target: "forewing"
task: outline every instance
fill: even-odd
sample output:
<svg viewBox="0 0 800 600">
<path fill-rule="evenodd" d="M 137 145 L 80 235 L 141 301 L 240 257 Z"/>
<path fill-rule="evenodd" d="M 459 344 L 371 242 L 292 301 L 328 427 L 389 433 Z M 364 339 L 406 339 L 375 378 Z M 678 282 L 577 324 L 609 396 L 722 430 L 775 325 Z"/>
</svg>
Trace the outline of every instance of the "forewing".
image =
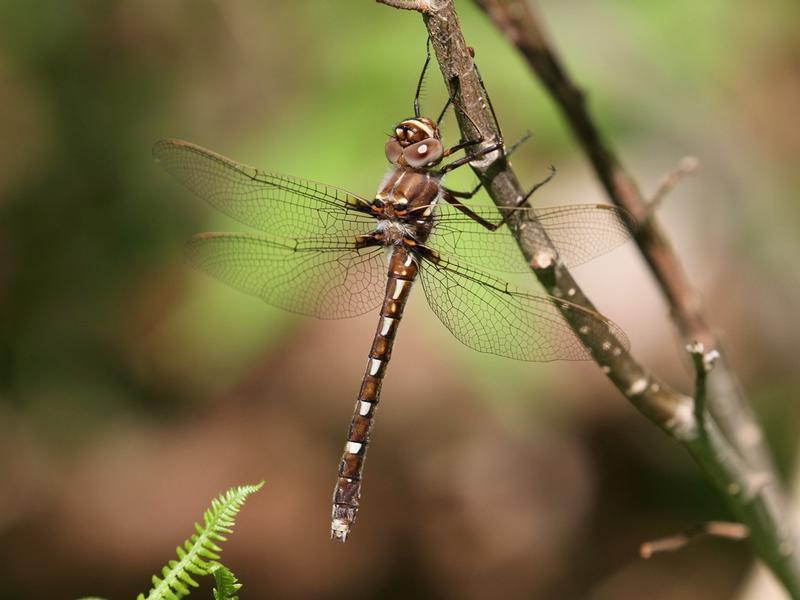
<svg viewBox="0 0 800 600">
<path fill-rule="evenodd" d="M 534 209 L 530 208 L 510 209 L 519 215 L 519 230 L 524 242 L 533 248 L 545 244 L 536 222 L 542 226 L 557 250 L 562 261 L 568 267 L 580 265 L 619 246 L 630 238 L 633 220 L 628 211 L 608 205 L 586 204 Z M 503 272 L 523 272 L 528 269 L 516 241 L 505 224 L 495 231 L 490 231 L 449 203 L 440 203 L 438 207 L 437 224 L 427 244 L 447 255 L 456 257 L 479 268 Z M 468 208 L 489 222 L 499 223 L 502 215 L 495 206 L 475 206 L 467 204 Z"/>
<path fill-rule="evenodd" d="M 226 233 L 205 233 L 194 236 L 187 244 L 186 251 L 187 258 L 194 266 L 242 292 L 260 298 L 269 304 L 294 312 L 324 318 L 345 318 L 360 315 L 378 306 L 383 298 L 387 269 L 382 246 L 358 248 L 354 238 L 271 239 L 253 235 Z"/>
<path fill-rule="evenodd" d="M 562 315 L 561 309 L 568 310 L 586 342 L 601 347 L 606 343 L 609 353 L 620 347 L 628 348 L 627 337 L 619 327 L 598 313 L 547 295 L 538 295 L 514 288 L 508 283 L 462 264 L 440 258 L 422 261 L 420 276 L 427 300 L 433 311 L 458 340 L 475 350 L 526 361 L 583 360 L 590 358 L 589 352 Z"/>
<path fill-rule="evenodd" d="M 273 236 L 292 237 L 310 237 L 331 234 L 356 235 L 365 233 L 374 228 L 374 218 L 363 211 L 369 204 L 366 200 L 348 192 L 328 185 L 245 166 L 201 147 L 181 140 L 160 140 L 153 148 L 154 157 L 167 171 L 193 192 L 230 217 Z"/>
</svg>

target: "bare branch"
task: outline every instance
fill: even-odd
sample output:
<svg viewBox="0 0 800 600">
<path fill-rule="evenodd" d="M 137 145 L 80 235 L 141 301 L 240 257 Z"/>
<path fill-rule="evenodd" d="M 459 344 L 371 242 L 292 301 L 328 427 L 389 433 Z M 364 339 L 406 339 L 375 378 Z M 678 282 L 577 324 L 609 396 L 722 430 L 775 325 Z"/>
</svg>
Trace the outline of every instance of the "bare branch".
<svg viewBox="0 0 800 600">
<path fill-rule="evenodd" d="M 730 371 L 721 356 L 708 386 L 714 390 L 707 400 L 714 419 L 708 419 L 702 430 L 698 425 L 694 399 L 668 386 L 643 367 L 608 330 L 600 334 L 565 303 L 561 312 L 576 334 L 584 341 L 596 363 L 631 403 L 661 429 L 683 444 L 714 485 L 724 494 L 737 518 L 750 528 L 752 545 L 794 597 L 800 598 L 800 553 L 795 551 L 794 531 L 786 512 L 784 497 L 758 427 Z M 477 0 L 524 54 L 562 108 L 612 200 L 645 222 L 636 232 L 637 242 L 668 298 L 679 327 L 686 338 L 701 341 L 706 349 L 719 347 L 702 314 L 700 304 L 655 218 L 647 219 L 648 207 L 632 178 L 622 168 L 586 112 L 582 94 L 570 80 L 550 48 L 527 3 L 514 0 Z M 501 138 L 489 99 L 476 70 L 451 0 L 428 0 L 428 9 L 422 16 L 453 103 L 463 139 L 483 139 L 480 150 L 485 150 Z M 523 221 L 514 213 L 506 220 L 534 274 L 551 295 L 594 310 L 594 306 L 562 263 L 547 233 L 536 220 Z M 497 150 L 469 163 L 499 209 L 517 206 L 525 195 L 502 150 Z M 524 228 L 535 229 L 536 236 L 520 234 Z M 389 5 L 408 8 L 407 4 L 392 0 Z"/>
<path fill-rule="evenodd" d="M 735 540 L 743 540 L 749 536 L 749 530 L 746 526 L 739 523 L 711 521 L 707 523 L 696 525 L 674 535 L 643 543 L 640 547 L 640 555 L 647 560 L 657 553 L 679 550 L 692 541 L 704 535 Z"/>
<path fill-rule="evenodd" d="M 666 196 L 681 182 L 683 178 L 697 171 L 700 165 L 699 161 L 696 157 L 690 156 L 686 156 L 681 159 L 676 167 L 666 174 L 660 183 L 658 188 L 647 204 L 648 210 L 646 219 L 650 219 L 655 213 Z"/>
<path fill-rule="evenodd" d="M 577 311 L 568 311 L 569 302 L 597 310 L 558 258 L 558 253 L 541 224 L 534 220 L 521 220 L 519 211 L 512 211 L 507 220 L 508 227 L 519 243 L 521 251 L 539 280 L 551 295 L 570 300 L 563 307 L 563 315 L 578 336 L 586 342 L 595 361 L 632 403 L 660 427 L 677 439 L 689 440 L 697 436 L 692 398 L 675 390 L 648 371 L 625 350 L 626 343 L 615 338 L 610 330 L 596 331 L 597 323 L 587 323 Z M 437 0 L 423 17 L 428 30 L 430 40 L 456 108 L 456 115 L 464 139 L 483 139 L 480 149 L 490 148 L 500 136 L 491 108 L 491 104 L 474 67 L 471 52 L 465 41 L 451 0 Z M 525 194 L 503 152 L 495 151 L 470 163 L 490 195 L 500 208 L 517 206 Z M 527 235 L 520 235 L 524 229 Z"/>
<path fill-rule="evenodd" d="M 722 356 L 716 368 L 716 375 L 710 383 L 708 407 L 724 433 L 755 468 L 775 472 L 774 467 L 753 414 L 742 392 L 741 387 L 703 313 L 701 300 L 692 287 L 668 240 L 634 179 L 622 166 L 616 155 L 595 124 L 588 111 L 583 93 L 572 79 L 560 60 L 533 8 L 532 0 L 475 0 L 521 53 L 550 93 L 588 158 L 612 202 L 628 210 L 640 224 L 634 238 L 667 299 L 674 320 L 685 340 L 702 342 L 706 348 L 717 348 Z"/>
<path fill-rule="evenodd" d="M 719 353 L 715 350 L 706 352 L 702 342 L 695 342 L 686 346 L 686 350 L 690 353 L 695 370 L 695 391 L 694 395 L 695 411 L 695 418 L 702 434 L 706 433 L 706 381 L 708 373 L 713 369 L 714 365 L 719 358 Z"/>
<path fill-rule="evenodd" d="M 395 8 L 405 10 L 414 10 L 425 14 L 429 8 L 429 2 L 426 0 L 377 0 L 377 2 Z"/>
</svg>

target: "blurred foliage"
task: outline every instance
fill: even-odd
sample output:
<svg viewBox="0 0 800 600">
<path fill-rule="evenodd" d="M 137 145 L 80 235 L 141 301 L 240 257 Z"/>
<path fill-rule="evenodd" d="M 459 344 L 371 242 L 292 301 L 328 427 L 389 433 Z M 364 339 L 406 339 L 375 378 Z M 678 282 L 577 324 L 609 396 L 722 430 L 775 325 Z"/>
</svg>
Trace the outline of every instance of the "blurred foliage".
<svg viewBox="0 0 800 600">
<path fill-rule="evenodd" d="M 44 528 L 64 523 L 63 502 L 75 492 L 74 475 L 90 478 L 99 463 L 131 498 L 147 497 L 145 455 L 181 456 L 179 443 L 151 437 L 163 427 L 170 441 L 203 424 L 225 391 L 243 387 L 240 420 L 227 426 L 236 433 L 256 418 L 244 406 L 268 410 L 262 436 L 251 438 L 284 455 L 261 455 L 243 478 L 287 466 L 277 490 L 297 486 L 282 506 L 315 514 L 328 498 L 302 487 L 295 471 L 315 473 L 316 450 L 334 466 L 349 399 L 331 409 L 324 399 L 354 393 L 373 318 L 353 323 L 353 335 L 334 337 L 348 328 L 291 317 L 186 271 L 180 246 L 194 231 L 238 228 L 171 184 L 151 165 L 150 146 L 161 137 L 183 137 L 245 162 L 371 194 L 386 167 L 381 147 L 392 123 L 408 115 L 426 41 L 418 16 L 355 0 L 277 2 L 189 0 L 44 0 L 34 3 L 0 2 L 0 372 L 0 412 L 6 460 L 0 462 L 1 533 L 16 552 L 2 561 L 15 576 L 0 578 L 0 598 L 48 598 L 67 589 L 92 591 L 91 556 L 63 555 L 62 576 L 52 583 L 23 584 Z M 307 596 L 354 597 L 349 585 L 336 577 L 373 566 L 362 597 L 447 592 L 475 598 L 489 579 L 508 597 L 579 597 L 630 560 L 637 540 L 703 518 L 719 518 L 722 507 L 687 460 L 629 410 L 591 368 L 532 366 L 488 357 L 461 348 L 413 298 L 386 389 L 402 407 L 381 427 L 384 469 L 369 468 L 376 521 L 360 523 L 370 556 L 341 563 L 298 534 L 259 536 L 252 554 L 277 563 L 291 558 L 291 538 L 307 570 Z M 663 216 L 755 399 L 759 399 L 787 474 L 796 448 L 797 420 L 786 418 L 786 400 L 797 392 L 796 327 L 786 326 L 800 288 L 796 266 L 800 213 L 796 199 L 800 134 L 794 118 L 800 100 L 800 6 L 789 0 L 750 5 L 710 2 L 593 3 L 572 1 L 540 6 L 564 59 L 588 91 L 590 104 L 625 161 L 647 190 L 685 153 L 699 155 L 704 170 L 670 197 Z M 539 555 L 539 580 L 530 571 L 531 553 L 471 541 L 447 546 L 433 525 L 420 522 L 421 539 L 400 527 L 417 493 L 423 511 L 436 504 L 413 484 L 427 481 L 399 448 L 411 431 L 429 447 L 458 448 L 464 426 L 464 452 L 498 436 L 513 450 L 549 435 L 564 436 L 534 456 L 560 457 L 563 472 L 506 470 L 485 502 L 517 497 L 518 478 L 561 475 L 552 490 L 571 490 L 582 503 L 560 529 L 545 517 L 560 544 Z M 458 1 L 464 29 L 509 140 L 534 132 L 513 160 L 528 184 L 540 178 L 552 162 L 560 174 L 539 196 L 547 203 L 603 200 L 558 114 L 520 59 L 471 2 Z M 686 383 L 687 371 L 657 292 L 632 252 L 624 252 L 578 272 L 608 314 L 626 328 L 643 360 L 672 380 Z M 712 547 L 697 562 L 711 569 L 703 597 L 727 597 L 742 566 L 743 552 Z M 423 108 L 437 114 L 446 97 L 436 72 L 427 80 Z M 103 581 L 110 592 L 137 589 L 123 578 L 136 565 L 124 565 Z M 395 532 L 392 543 L 368 539 L 370 529 Z M 456 482 L 455 454 L 437 464 Z M 451 365 L 453 373 L 425 373 L 419 365 Z M 434 399 L 448 409 L 426 427 Z M 452 179 L 454 187 L 467 187 L 474 178 L 463 172 Z M 472 547 L 484 571 L 457 552 Z M 219 472 L 208 467 L 208 486 L 219 490 Z M 223 436 L 238 459 L 249 451 Z M 413 403 L 427 385 L 441 392 L 429 395 Z M 455 140 L 453 120 L 447 119 L 445 136 Z"/>
</svg>

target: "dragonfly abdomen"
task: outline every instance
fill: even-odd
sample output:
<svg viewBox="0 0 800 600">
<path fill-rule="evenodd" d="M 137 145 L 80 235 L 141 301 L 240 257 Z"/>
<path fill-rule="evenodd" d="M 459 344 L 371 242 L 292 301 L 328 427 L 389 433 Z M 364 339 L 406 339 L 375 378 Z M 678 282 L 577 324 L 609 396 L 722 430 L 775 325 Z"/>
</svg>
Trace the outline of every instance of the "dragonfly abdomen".
<svg viewBox="0 0 800 600">
<path fill-rule="evenodd" d="M 418 271 L 417 265 L 408 249 L 402 245 L 394 247 L 389 260 L 389 270 L 384 300 L 380 313 L 379 324 L 369 354 L 368 362 L 357 399 L 353 416 L 348 432 L 345 450 L 340 462 L 336 486 L 334 490 L 331 529 L 331 537 L 344 542 L 357 515 L 360 497 L 361 481 L 370 432 L 374 422 L 374 416 L 380 396 L 380 390 L 395 339 L 398 326 L 414 280 Z"/>
</svg>

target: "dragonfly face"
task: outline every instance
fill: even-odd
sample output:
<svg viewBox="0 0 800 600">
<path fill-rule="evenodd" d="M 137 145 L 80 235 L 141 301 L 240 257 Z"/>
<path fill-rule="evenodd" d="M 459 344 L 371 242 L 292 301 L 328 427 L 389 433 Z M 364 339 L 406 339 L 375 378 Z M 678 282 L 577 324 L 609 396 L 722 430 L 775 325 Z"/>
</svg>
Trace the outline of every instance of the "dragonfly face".
<svg viewBox="0 0 800 600">
<path fill-rule="evenodd" d="M 421 117 L 405 120 L 397 124 L 393 134 L 387 142 L 385 148 L 386 156 L 391 163 L 398 167 L 427 168 L 433 167 L 440 162 L 444 156 L 444 152 L 438 127 L 435 122 L 427 118 Z"/>
</svg>

